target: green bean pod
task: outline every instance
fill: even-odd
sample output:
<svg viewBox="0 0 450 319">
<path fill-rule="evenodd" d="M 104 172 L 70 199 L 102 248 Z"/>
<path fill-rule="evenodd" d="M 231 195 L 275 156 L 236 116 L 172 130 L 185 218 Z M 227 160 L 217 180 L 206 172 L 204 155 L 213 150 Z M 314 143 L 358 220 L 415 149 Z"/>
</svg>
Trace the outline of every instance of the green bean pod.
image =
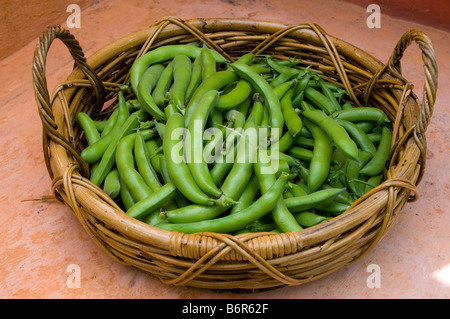
<svg viewBox="0 0 450 319">
<path fill-rule="evenodd" d="M 256 197 L 259 192 L 259 182 L 257 177 L 254 173 L 251 178 L 246 187 L 239 198 L 237 203 L 231 208 L 230 213 L 230 214 L 234 214 L 239 212 L 248 207 L 255 201 Z"/>
<path fill-rule="evenodd" d="M 346 189 L 344 188 L 341 189 L 336 188 L 332 189 L 328 189 L 316 191 L 304 196 L 288 198 L 285 201 L 286 205 L 290 211 L 294 213 L 303 211 L 315 208 L 320 205 L 323 205 L 331 202 L 336 197 Z"/>
<path fill-rule="evenodd" d="M 263 105 L 261 101 L 257 98 L 254 101 L 253 99 L 252 108 L 247 118 L 246 123 L 245 125 L 249 125 L 247 123 L 251 121 L 254 121 L 255 124 L 259 126 L 261 124 L 263 113 Z"/>
<path fill-rule="evenodd" d="M 194 92 L 198 87 L 202 81 L 202 72 L 201 55 L 200 55 L 193 61 L 192 66 L 191 77 L 189 83 L 189 84 L 186 90 L 185 99 L 185 100 L 188 104 Z"/>
<path fill-rule="evenodd" d="M 169 202 L 177 195 L 178 191 L 177 187 L 171 182 L 170 182 L 163 185 L 162 187 L 145 198 L 137 202 L 132 206 L 128 209 L 126 213 L 131 217 L 139 219 L 153 212 L 161 207 L 165 204 Z"/>
<path fill-rule="evenodd" d="M 381 139 L 382 134 L 381 133 L 377 133 L 376 132 L 372 133 L 367 133 L 367 136 L 369 140 L 373 143 L 379 143 Z"/>
<path fill-rule="evenodd" d="M 113 168 L 108 174 L 105 179 L 103 187 L 104 192 L 110 197 L 114 199 L 119 195 L 121 190 L 120 183 L 119 174 L 117 168 Z"/>
<path fill-rule="evenodd" d="M 339 119 L 354 122 L 371 121 L 379 123 L 390 123 L 390 121 L 386 114 L 380 109 L 373 107 L 357 107 L 359 108 L 354 108 L 340 111 L 335 113 L 333 116 Z"/>
<path fill-rule="evenodd" d="M 295 183 L 288 183 L 288 188 L 290 189 L 293 196 L 293 197 L 297 197 L 307 195 L 308 193 L 299 185 Z"/>
<path fill-rule="evenodd" d="M 118 144 L 116 154 L 116 163 L 118 171 L 126 186 L 132 195 L 136 202 L 138 202 L 149 196 L 152 192 L 151 188 L 147 185 L 142 177 L 139 173 L 135 168 L 135 160 L 133 152 L 136 137 L 136 133 L 132 133 L 122 138 Z"/>
<path fill-rule="evenodd" d="M 136 135 L 134 151 L 134 154 L 136 165 L 138 171 L 142 176 L 147 185 L 151 188 L 153 192 L 157 191 L 162 186 L 157 176 L 157 174 L 151 164 L 150 155 L 146 146 L 146 143 L 140 131 L 136 131 Z"/>
<path fill-rule="evenodd" d="M 163 141 L 165 133 L 166 129 L 166 125 L 165 124 L 161 122 L 156 121 L 154 122 L 155 126 L 155 129 L 158 134 L 158 135 Z"/>
<path fill-rule="evenodd" d="M 104 129 L 102 131 L 101 137 L 103 138 L 111 132 L 111 131 L 115 126 L 116 122 L 118 118 L 120 106 L 117 108 L 116 108 L 106 121 Z M 128 111 L 126 112 L 129 113 L 128 108 L 124 108 Z M 127 117 L 129 115 L 128 113 Z"/>
<path fill-rule="evenodd" d="M 176 107 L 174 103 L 170 103 L 164 108 L 164 112 L 166 116 L 166 118 L 169 118 L 172 114 L 176 113 L 180 113 L 180 110 Z"/>
<path fill-rule="evenodd" d="M 264 104 L 263 105 L 263 113 L 260 126 L 269 130 L 271 129 L 270 124 L 270 112 L 268 107 Z"/>
<path fill-rule="evenodd" d="M 188 205 L 192 202 L 185 198 L 177 189 L 176 194 L 171 195 L 174 197 L 172 202 L 172 200 L 171 200 L 167 202 L 160 207 L 159 211 L 164 210 L 171 210 L 176 209 L 179 207 L 183 207 Z M 164 185 L 171 184 L 173 184 L 167 167 L 167 160 L 164 156 L 160 156 L 159 159 L 160 162 L 161 176 L 164 182 Z"/>
<path fill-rule="evenodd" d="M 216 106 L 217 108 L 222 110 L 226 109 L 230 109 L 236 107 L 240 104 L 244 102 L 250 95 L 252 91 L 252 87 L 250 83 L 244 79 L 240 79 L 232 90 L 226 94 L 221 94 L 218 102 Z"/>
<path fill-rule="evenodd" d="M 276 223 L 270 223 L 264 224 L 260 222 L 259 223 L 259 219 L 250 224 L 243 229 L 247 229 L 251 232 L 266 232 L 271 231 L 275 229 L 277 229 L 277 227 Z"/>
<path fill-rule="evenodd" d="M 259 149 L 257 153 L 257 160 L 254 166 L 254 172 L 258 179 L 262 196 L 263 196 L 274 183 L 276 179 L 275 171 L 273 169 L 273 163 L 270 159 L 270 157 L 265 150 Z M 285 203 L 285 199 L 281 196 L 272 211 L 272 215 L 274 220 L 278 227 L 280 229 L 284 232 L 297 231 L 301 230 L 302 228 L 296 221 L 294 217 L 287 207 Z M 281 176 L 282 176 L 287 173 L 282 173 Z"/>
<path fill-rule="evenodd" d="M 292 96 L 294 91 L 292 87 L 285 94 L 280 101 L 285 123 L 288 129 L 292 136 L 297 136 L 301 132 L 302 126 L 302 120 L 293 107 L 292 102 Z"/>
<path fill-rule="evenodd" d="M 288 152 L 293 145 L 294 145 L 295 139 L 290 133 L 291 132 L 287 132 L 283 134 L 279 140 L 278 144 L 279 152 L 285 153 L 283 152 Z"/>
<path fill-rule="evenodd" d="M 133 112 L 138 110 L 141 109 L 141 106 L 139 101 L 138 101 L 136 97 L 135 99 L 131 99 L 127 101 L 127 106 L 130 112 Z"/>
<path fill-rule="evenodd" d="M 144 220 L 145 222 L 146 223 L 152 226 L 155 226 L 159 224 L 167 222 L 160 218 L 160 214 L 159 210 L 156 210 L 145 216 Z"/>
<path fill-rule="evenodd" d="M 361 169 L 361 173 L 371 176 L 377 175 L 383 172 L 385 166 L 391 149 L 392 138 L 392 134 L 388 127 L 384 126 L 382 129 L 382 134 L 381 139 L 376 152 L 371 160 Z"/>
<path fill-rule="evenodd" d="M 280 108 L 281 106 L 281 100 L 286 93 L 292 88 L 295 86 L 296 82 L 296 80 L 292 80 L 294 81 L 287 81 L 280 84 L 273 88 L 273 91 L 275 95 L 280 101 Z"/>
<path fill-rule="evenodd" d="M 271 68 L 275 71 L 280 74 L 291 71 L 292 70 L 296 70 L 298 74 L 299 71 L 288 66 L 286 66 L 280 63 L 269 56 L 266 59 L 266 61 L 270 68 Z"/>
<path fill-rule="evenodd" d="M 251 83 L 254 88 L 264 97 L 265 102 L 269 108 L 270 114 L 270 123 L 272 129 L 279 129 L 280 136 L 284 126 L 284 120 L 279 99 L 278 99 L 269 83 L 252 69 L 251 67 L 245 64 L 235 62 L 230 65 L 237 74 Z"/>
<path fill-rule="evenodd" d="M 328 87 L 331 90 L 336 92 L 337 93 L 346 92 L 341 86 L 335 83 L 327 81 L 323 81 L 323 79 L 316 73 L 311 72 L 312 74 L 312 78 L 310 82 L 309 81 L 309 86 L 315 89 L 319 90 L 324 86 Z"/>
<path fill-rule="evenodd" d="M 156 173 L 161 173 L 160 165 L 159 160 L 159 156 L 163 156 L 163 152 L 162 147 L 160 147 L 155 139 L 150 139 L 145 142 L 145 145 L 148 151 L 151 166 L 152 166 Z"/>
<path fill-rule="evenodd" d="M 173 60 L 173 83 L 171 91 L 171 98 L 173 102 L 179 109 L 183 109 L 186 107 L 185 102 L 185 95 L 191 79 L 192 69 L 192 63 L 189 57 L 182 55 L 177 55 Z"/>
<path fill-rule="evenodd" d="M 309 211 L 304 211 L 302 212 L 297 213 L 294 215 L 299 225 L 300 225 L 304 227 L 311 227 L 320 223 L 328 219 L 324 216 L 323 216 L 313 213 Z"/>
<path fill-rule="evenodd" d="M 369 152 L 373 154 L 376 152 L 376 148 L 365 132 L 363 130 L 353 123 L 345 120 L 339 120 L 338 118 L 337 123 L 343 127 L 344 127 L 351 137 L 362 150 Z"/>
<path fill-rule="evenodd" d="M 233 167 L 234 159 L 233 157 L 233 161 L 229 161 L 229 154 L 224 153 L 222 152 L 221 156 L 223 157 L 220 159 L 217 158 L 211 170 L 211 175 L 215 184 L 219 187 L 222 183 L 225 177 L 231 170 Z M 236 152 L 236 146 L 235 144 L 234 149 L 232 155 L 235 156 Z"/>
<path fill-rule="evenodd" d="M 305 98 L 306 98 L 319 108 L 329 115 L 336 112 L 335 107 L 331 101 L 324 95 L 322 93 L 315 89 L 310 86 L 307 86 L 304 91 L 305 93 Z"/>
<path fill-rule="evenodd" d="M 353 123 L 357 126 L 367 134 L 371 132 L 376 126 L 377 128 L 377 122 L 373 121 L 357 121 L 359 122 L 354 121 L 351 123 Z"/>
<path fill-rule="evenodd" d="M 120 191 L 120 198 L 125 210 L 125 212 L 136 203 L 136 201 L 133 197 L 131 193 L 127 187 L 123 179 L 119 173 Z"/>
<path fill-rule="evenodd" d="M 335 198 L 334 201 L 344 204 L 351 205 L 355 200 L 352 195 L 347 191 L 349 190 L 345 190 Z M 340 188 L 345 187 L 344 184 L 340 184 L 335 186 L 333 186 L 327 183 L 325 183 L 321 186 L 320 190 L 323 189 Z"/>
<path fill-rule="evenodd" d="M 281 152 L 277 151 L 279 152 L 276 152 L 278 156 L 278 159 L 286 162 L 289 166 L 290 167 L 298 167 L 300 164 L 299 160 L 296 158 L 285 153 Z M 272 155 L 271 154 L 271 159 L 275 158 Z"/>
<path fill-rule="evenodd" d="M 265 215 L 274 209 L 280 198 L 283 192 L 288 178 L 288 174 L 282 174 L 268 190 L 251 205 L 238 213 L 219 218 L 189 223 L 179 224 L 162 224 L 157 226 L 161 228 L 170 231 L 175 231 L 183 233 L 209 232 L 222 233 L 230 233 L 242 229 Z"/>
<path fill-rule="evenodd" d="M 177 189 L 176 194 L 171 195 L 174 197 L 172 202 L 172 200 L 171 200 L 162 205 L 159 210 L 171 210 L 176 209 L 179 207 L 183 207 L 189 205 L 191 202 L 187 199 L 186 199 Z M 167 160 L 164 156 L 160 156 L 159 158 L 161 171 L 161 175 L 164 182 L 164 185 L 171 183 L 173 184 L 168 170 L 167 167 Z"/>
<path fill-rule="evenodd" d="M 292 99 L 292 103 L 293 107 L 297 112 L 301 112 L 301 111 L 303 108 L 301 104 L 303 103 L 301 102 L 307 102 L 303 100 L 304 96 L 304 92 L 302 92 L 296 96 L 294 92 L 294 94 Z"/>
<path fill-rule="evenodd" d="M 99 134 L 103 132 L 106 127 L 107 123 L 107 120 L 93 120 L 93 123 L 95 127 L 99 133 Z"/>
<path fill-rule="evenodd" d="M 165 157 L 166 156 L 160 156 L 159 159 L 161 172 L 161 176 L 163 180 L 164 183 L 168 183 L 172 181 L 171 180 L 169 172 L 167 166 L 167 161 Z"/>
<path fill-rule="evenodd" d="M 286 189 L 283 195 L 284 198 L 288 198 L 293 197 L 293 196 L 290 190 Z"/>
<path fill-rule="evenodd" d="M 305 101 L 301 101 L 300 103 L 300 107 L 303 111 L 310 110 L 316 110 L 312 105 Z"/>
<path fill-rule="evenodd" d="M 309 83 L 312 76 L 312 75 L 309 71 L 309 66 L 307 70 L 306 68 L 304 72 L 297 77 L 297 83 L 294 90 L 294 96 L 297 96 L 304 92 Z"/>
<path fill-rule="evenodd" d="M 252 64 L 250 65 L 249 65 L 256 73 L 264 77 L 266 76 L 270 76 L 272 70 L 264 65 L 256 64 Z"/>
<path fill-rule="evenodd" d="M 320 83 L 322 91 L 322 92 L 329 100 L 333 106 L 334 110 L 332 111 L 334 112 L 342 110 L 342 107 L 341 107 L 339 102 L 334 94 L 331 89 L 327 86 L 325 81 L 321 80 Z"/>
<path fill-rule="evenodd" d="M 158 120 L 165 121 L 166 119 L 164 112 L 161 110 L 155 102 L 151 94 L 159 79 L 161 74 L 164 70 L 164 65 L 159 63 L 151 66 L 145 71 L 140 80 L 138 86 L 137 97 L 141 105 L 142 109 L 149 113 L 151 115 Z"/>
<path fill-rule="evenodd" d="M 205 45 L 204 45 L 201 51 L 202 74 L 202 81 L 206 80 L 208 77 L 215 73 L 216 73 L 217 69 L 216 62 L 212 54 L 210 49 Z"/>
<path fill-rule="evenodd" d="M 253 62 L 255 58 L 253 53 L 246 53 L 239 57 L 237 61 L 240 61 L 238 62 L 246 64 L 250 65 Z"/>
<path fill-rule="evenodd" d="M 77 115 L 77 121 L 79 122 L 80 126 L 84 132 L 85 137 L 88 144 L 89 145 L 91 145 L 96 142 L 100 139 L 100 135 L 94 122 L 89 115 L 84 112 L 79 112 Z"/>
<path fill-rule="evenodd" d="M 345 101 L 342 106 L 343 111 L 344 110 L 348 109 L 352 109 L 353 107 L 353 106 L 350 102 L 346 101 Z"/>
<path fill-rule="evenodd" d="M 346 163 L 350 160 L 347 156 L 341 149 L 336 147 L 337 148 L 334 148 L 332 156 L 332 169 L 335 171 L 337 171 L 343 168 Z"/>
<path fill-rule="evenodd" d="M 288 154 L 295 158 L 300 159 L 298 160 L 308 161 L 310 162 L 313 158 L 314 157 L 314 153 L 312 150 L 296 146 L 289 147 Z"/>
<path fill-rule="evenodd" d="M 307 182 L 309 178 L 309 170 L 305 167 L 302 165 L 300 165 L 299 170 L 300 175 L 301 179 L 299 182 L 305 182 L 305 183 L 308 193 L 311 193 L 311 191 L 307 185 Z M 305 190 L 306 192 L 306 189 Z"/>
<path fill-rule="evenodd" d="M 349 158 L 357 160 L 358 152 L 358 148 L 355 142 L 351 138 L 345 129 L 341 126 L 332 118 L 328 116 L 324 113 L 320 111 L 308 110 L 310 111 L 303 111 L 302 115 L 312 122 L 321 127 L 332 138 L 335 143 Z"/>
<path fill-rule="evenodd" d="M 289 163 L 283 160 L 279 159 L 280 160 L 274 160 L 277 162 L 277 166 L 278 168 L 275 174 L 277 178 L 282 172 L 291 173 Z"/>
<path fill-rule="evenodd" d="M 152 93 L 151 94 L 156 105 L 161 108 L 164 106 L 167 101 L 167 94 L 172 84 L 173 80 L 173 61 L 170 61 L 162 72 L 158 80 Z"/>
<path fill-rule="evenodd" d="M 331 160 L 333 150 L 331 138 L 329 136 L 320 126 L 314 124 L 307 120 L 306 124 L 311 131 L 313 135 L 314 139 L 314 147 L 312 151 L 313 155 L 310 162 L 309 170 L 308 185 L 311 191 L 316 191 L 326 180 L 328 176 L 330 170 Z"/>
<path fill-rule="evenodd" d="M 214 205 L 215 201 L 207 196 L 199 187 L 192 176 L 183 156 L 183 136 L 185 132 L 183 117 L 180 113 L 171 115 L 166 124 L 166 132 L 163 143 L 164 156 L 166 160 L 167 167 L 171 180 L 186 198 L 195 203 L 205 205 Z"/>
<path fill-rule="evenodd" d="M 339 215 L 346 211 L 350 206 L 349 204 L 346 204 L 335 201 L 333 201 L 329 203 L 324 205 L 319 205 L 317 208 L 318 211 L 322 212 L 331 213 L 331 215 L 335 215 L 333 216 Z"/>
<path fill-rule="evenodd" d="M 312 138 L 308 138 L 303 136 L 299 136 L 295 139 L 294 144 L 297 146 L 310 149 L 313 149 L 314 145 L 314 139 Z"/>
<path fill-rule="evenodd" d="M 282 84 L 283 83 L 288 82 L 293 79 L 298 75 L 300 71 L 298 69 L 290 68 L 289 69 L 279 74 L 276 78 L 271 81 L 270 85 L 273 89 L 274 88 Z"/>
<path fill-rule="evenodd" d="M 217 187 L 212 178 L 207 162 L 205 161 L 203 147 L 203 132 L 209 115 L 212 109 L 217 103 L 219 96 L 219 92 L 215 90 L 211 90 L 206 93 L 202 99 L 198 107 L 193 114 L 187 127 L 189 133 L 185 141 L 185 148 L 188 168 L 197 184 L 204 193 L 217 198 L 221 196 L 222 192 Z"/>
</svg>

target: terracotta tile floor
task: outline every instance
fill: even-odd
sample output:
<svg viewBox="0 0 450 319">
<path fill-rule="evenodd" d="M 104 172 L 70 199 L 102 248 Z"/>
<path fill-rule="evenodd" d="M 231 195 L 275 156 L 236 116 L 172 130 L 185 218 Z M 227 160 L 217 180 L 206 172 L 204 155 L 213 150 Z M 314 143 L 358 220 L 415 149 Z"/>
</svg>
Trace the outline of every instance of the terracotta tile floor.
<svg viewBox="0 0 450 319">
<path fill-rule="evenodd" d="M 0 99 L 1 103 L 0 126 L 0 200 L 1 204 L 0 225 L 0 298 L 431 298 L 450 298 L 450 205 L 449 196 L 450 154 L 448 125 L 450 117 L 448 93 L 450 89 L 449 75 L 450 43 L 449 33 L 382 15 L 380 29 L 370 29 L 365 25 L 368 14 L 364 8 L 343 2 L 321 0 L 315 1 L 283 0 L 221 1 L 167 1 L 113 0 L 101 1 L 81 12 L 81 28 L 72 30 L 88 57 L 112 41 L 144 28 L 163 17 L 171 15 L 185 19 L 203 17 L 240 17 L 290 23 L 314 22 L 322 26 L 327 32 L 350 42 L 372 54 L 382 61 L 387 61 L 393 48 L 403 33 L 412 28 L 423 30 L 433 41 L 439 67 L 439 89 L 433 117 L 427 132 L 428 150 L 426 175 L 419 186 L 420 200 L 405 206 L 395 226 L 372 251 L 356 263 L 342 268 L 329 276 L 304 285 L 251 294 L 216 293 L 212 291 L 165 285 L 158 280 L 139 271 L 115 262 L 98 248 L 86 233 L 67 207 L 55 201 L 22 201 L 50 193 L 51 182 L 43 160 L 41 138 L 41 124 L 36 108 L 31 77 L 31 65 L 36 40 L 0 62 Z M 49 55 L 47 65 L 47 77 L 50 89 L 67 78 L 72 66 L 72 60 L 63 45 L 55 41 Z M 404 75 L 416 85 L 416 93 L 421 94 L 423 71 L 419 49 L 414 45 L 407 49 L 403 62 Z M 80 288 L 71 288 L 67 284 L 70 264 L 79 265 L 81 272 Z M 381 272 L 381 287 L 369 288 L 367 282 L 372 264 L 378 265 Z"/>
</svg>

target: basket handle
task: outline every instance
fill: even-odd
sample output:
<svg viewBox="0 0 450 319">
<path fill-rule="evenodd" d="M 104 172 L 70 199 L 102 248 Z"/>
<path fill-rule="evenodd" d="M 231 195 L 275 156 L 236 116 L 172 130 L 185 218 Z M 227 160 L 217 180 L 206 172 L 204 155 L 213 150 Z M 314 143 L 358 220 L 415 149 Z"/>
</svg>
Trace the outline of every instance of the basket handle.
<svg viewBox="0 0 450 319">
<path fill-rule="evenodd" d="M 435 102 L 438 83 L 438 69 L 436 61 L 434 49 L 431 40 L 420 30 L 413 29 L 403 34 L 394 49 L 387 64 L 371 79 L 370 83 L 366 88 L 364 95 L 366 103 L 373 85 L 380 76 L 388 69 L 393 75 L 407 83 L 409 82 L 402 76 L 401 60 L 406 49 L 413 41 L 418 44 L 419 47 L 422 52 L 422 58 L 424 66 L 424 83 L 423 98 L 420 104 L 421 108 L 416 127 L 416 133 L 424 134 L 432 116 Z"/>
<path fill-rule="evenodd" d="M 83 73 L 90 82 L 99 108 L 103 105 L 105 97 L 105 88 L 98 76 L 88 64 L 81 47 L 79 43 L 69 31 L 58 25 L 56 26 L 49 26 L 40 36 L 35 49 L 32 68 L 33 84 L 36 101 L 43 126 L 45 140 L 48 136 L 62 146 L 77 159 L 79 163 L 83 163 L 77 151 L 70 141 L 59 131 L 53 114 L 51 98 L 47 87 L 46 72 L 46 59 L 53 40 L 58 39 L 62 41 L 68 49 L 75 62 L 75 64 Z M 46 163 L 50 174 L 52 174 L 49 165 L 48 155 L 46 157 Z M 44 154 L 48 153 L 44 142 Z"/>
<path fill-rule="evenodd" d="M 436 61 L 435 54 L 431 40 L 421 31 L 413 29 L 405 33 L 398 42 L 391 56 L 388 64 L 391 71 L 398 76 L 401 77 L 401 59 L 406 48 L 414 41 L 417 43 L 422 52 L 422 58 L 424 66 L 424 82 L 423 97 L 421 105 L 422 107 L 418 121 L 416 126 L 422 134 L 425 132 L 433 112 L 435 102 L 438 83 L 438 69 Z"/>
</svg>

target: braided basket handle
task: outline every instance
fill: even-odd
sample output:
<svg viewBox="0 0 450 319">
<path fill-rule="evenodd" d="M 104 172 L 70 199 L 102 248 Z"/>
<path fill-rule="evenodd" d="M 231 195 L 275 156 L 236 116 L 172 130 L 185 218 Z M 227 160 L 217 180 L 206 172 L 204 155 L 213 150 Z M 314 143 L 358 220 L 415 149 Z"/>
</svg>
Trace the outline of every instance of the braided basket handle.
<svg viewBox="0 0 450 319">
<path fill-rule="evenodd" d="M 398 42 L 389 60 L 388 65 L 390 72 L 407 82 L 401 74 L 401 59 L 407 47 L 414 41 L 417 43 L 422 53 L 422 58 L 424 65 L 424 82 L 423 101 L 422 99 L 420 114 L 416 127 L 422 135 L 426 130 L 433 112 L 435 102 L 438 83 L 438 71 L 435 54 L 431 40 L 421 31 L 413 29 L 405 33 Z"/>
<path fill-rule="evenodd" d="M 96 74 L 87 63 L 87 62 L 82 49 L 79 43 L 71 33 L 67 30 L 58 25 L 59 26 L 50 26 L 42 33 L 39 39 L 34 53 L 32 74 L 36 100 L 39 108 L 39 111 L 44 113 L 45 116 L 54 127 L 55 125 L 53 119 L 52 109 L 52 104 L 47 86 L 47 82 L 45 72 L 46 59 L 53 40 L 58 39 L 64 43 L 68 49 L 76 64 L 90 82 L 91 82 L 97 102 L 102 105 L 104 101 L 104 94 L 105 90 L 103 84 Z"/>
<path fill-rule="evenodd" d="M 80 162 L 82 162 L 78 153 L 71 142 L 59 131 L 54 117 L 51 100 L 47 85 L 46 72 L 46 60 L 51 44 L 55 39 L 59 39 L 65 44 L 74 60 L 76 65 L 90 82 L 97 102 L 97 107 L 101 108 L 104 102 L 105 94 L 105 89 L 103 84 L 97 75 L 88 64 L 81 47 L 79 43 L 71 33 L 58 25 L 48 27 L 40 36 L 35 49 L 32 68 L 33 84 L 36 102 L 43 126 L 44 133 L 44 142 L 49 137 L 61 145 L 73 156 Z M 52 175 L 47 156 L 45 161 L 51 177 Z M 44 143 L 44 154 L 48 153 Z"/>
</svg>

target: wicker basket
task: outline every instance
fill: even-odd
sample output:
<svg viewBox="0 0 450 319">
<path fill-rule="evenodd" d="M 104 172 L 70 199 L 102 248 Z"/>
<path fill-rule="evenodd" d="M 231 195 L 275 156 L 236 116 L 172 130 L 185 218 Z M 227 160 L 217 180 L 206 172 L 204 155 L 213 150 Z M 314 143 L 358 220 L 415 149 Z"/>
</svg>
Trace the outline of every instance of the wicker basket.
<svg viewBox="0 0 450 319">
<path fill-rule="evenodd" d="M 147 29 L 130 35 L 107 46 L 86 60 L 79 44 L 70 33 L 59 26 L 50 27 L 42 34 L 36 47 L 32 72 L 37 106 L 43 125 L 43 150 L 55 197 L 69 207 L 92 238 L 106 253 L 118 262 L 135 267 L 151 274 L 168 284 L 217 289 L 259 290 L 306 283 L 330 274 L 341 267 L 354 262 L 371 250 L 392 227 L 405 203 L 418 198 L 416 188 L 424 172 L 426 155 L 426 143 L 425 132 L 433 111 L 437 86 L 437 69 L 433 47 L 427 36 L 416 30 L 409 31 L 400 39 L 386 65 L 362 50 L 327 33 L 315 24 L 288 25 L 276 23 L 243 19 L 198 19 L 185 21 L 169 16 L 159 21 Z M 119 86 L 127 81 L 129 69 L 137 57 L 157 46 L 195 42 L 200 40 L 232 60 L 247 52 L 273 54 L 278 58 L 299 57 L 328 80 L 339 84 L 346 89 L 350 97 L 357 106 L 374 106 L 383 109 L 394 123 L 392 152 L 385 170 L 386 181 L 356 201 L 344 214 L 325 222 L 298 232 L 284 233 L 249 233 L 236 236 L 212 233 L 189 234 L 173 233 L 153 227 L 128 216 L 100 189 L 88 180 L 90 168 L 79 155 L 85 145 L 80 128 L 75 120 L 77 112 L 83 111 L 97 118 L 107 117 L 117 104 L 116 97 Z M 45 76 L 46 56 L 54 39 L 59 39 L 67 46 L 76 64 L 74 69 L 65 82 L 58 85 L 50 97 Z M 413 92 L 411 84 L 402 77 L 400 61 L 404 51 L 413 40 L 420 46 L 424 63 L 425 85 L 422 103 Z"/>
</svg>

